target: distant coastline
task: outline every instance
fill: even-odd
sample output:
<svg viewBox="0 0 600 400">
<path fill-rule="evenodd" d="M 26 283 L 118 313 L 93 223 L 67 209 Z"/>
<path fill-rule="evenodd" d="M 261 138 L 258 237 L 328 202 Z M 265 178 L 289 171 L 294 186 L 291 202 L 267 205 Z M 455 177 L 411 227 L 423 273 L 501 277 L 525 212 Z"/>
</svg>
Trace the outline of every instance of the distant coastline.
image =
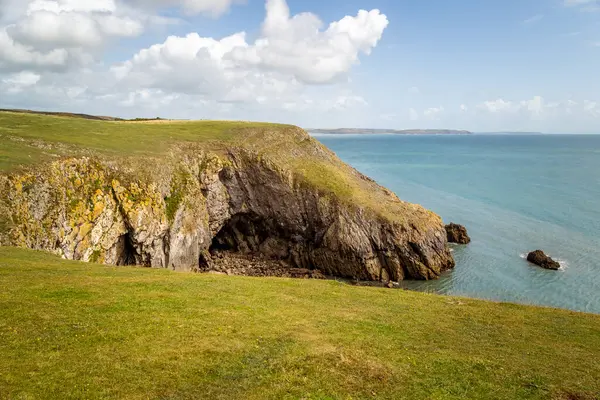
<svg viewBox="0 0 600 400">
<path fill-rule="evenodd" d="M 443 134 L 452 135 L 469 135 L 473 133 L 465 130 L 431 129 L 414 129 L 406 130 L 384 129 L 371 129 L 349 128 L 339 128 L 335 129 L 306 129 L 311 133 L 340 134 L 387 134 L 410 135 L 439 135 Z"/>
</svg>

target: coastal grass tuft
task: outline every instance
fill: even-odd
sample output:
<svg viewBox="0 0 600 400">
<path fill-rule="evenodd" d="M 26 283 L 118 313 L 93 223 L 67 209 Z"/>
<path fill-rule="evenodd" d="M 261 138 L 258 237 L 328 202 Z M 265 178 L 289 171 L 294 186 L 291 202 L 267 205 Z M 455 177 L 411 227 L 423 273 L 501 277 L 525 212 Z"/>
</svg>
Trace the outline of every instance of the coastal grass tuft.
<svg viewBox="0 0 600 400">
<path fill-rule="evenodd" d="M 336 282 L 185 274 L 161 270 L 109 267 L 65 261 L 47 253 L 0 247 L 0 398 L 123 399 L 522 399 L 596 399 L 600 393 L 600 316 L 559 310 L 440 296 L 397 290 L 355 287 Z"/>
</svg>

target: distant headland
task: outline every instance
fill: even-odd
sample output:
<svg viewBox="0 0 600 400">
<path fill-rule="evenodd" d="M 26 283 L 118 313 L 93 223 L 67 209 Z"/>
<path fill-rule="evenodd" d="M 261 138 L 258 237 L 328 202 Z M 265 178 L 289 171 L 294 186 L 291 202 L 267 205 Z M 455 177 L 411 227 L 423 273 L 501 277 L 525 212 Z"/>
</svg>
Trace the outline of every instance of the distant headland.
<svg viewBox="0 0 600 400">
<path fill-rule="evenodd" d="M 406 130 L 384 129 L 372 129 L 350 128 L 338 128 L 336 129 L 306 129 L 311 133 L 341 134 L 388 134 L 411 135 L 439 135 L 443 134 L 454 135 L 460 134 L 461 135 L 468 135 L 473 133 L 465 130 L 431 129 L 414 129 Z"/>
</svg>

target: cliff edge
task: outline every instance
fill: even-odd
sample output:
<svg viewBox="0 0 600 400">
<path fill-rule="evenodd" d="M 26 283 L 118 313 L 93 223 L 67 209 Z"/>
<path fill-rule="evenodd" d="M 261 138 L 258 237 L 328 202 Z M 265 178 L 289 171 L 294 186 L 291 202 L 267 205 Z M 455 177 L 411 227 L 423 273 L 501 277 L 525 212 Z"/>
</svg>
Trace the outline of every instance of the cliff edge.
<svg viewBox="0 0 600 400">
<path fill-rule="evenodd" d="M 342 162 L 330 151 L 300 128 L 285 125 L 210 121 L 181 122 L 169 121 L 141 122 L 106 121 L 0 111 L 0 244 L 51 251 L 67 259 L 97 262 L 115 265 L 137 265 L 184 270 L 212 270 L 220 254 L 252 255 L 276 262 L 284 268 L 318 270 L 327 275 L 364 280 L 434 279 L 454 265 L 441 218 L 420 206 L 401 201 L 397 196 Z"/>
</svg>

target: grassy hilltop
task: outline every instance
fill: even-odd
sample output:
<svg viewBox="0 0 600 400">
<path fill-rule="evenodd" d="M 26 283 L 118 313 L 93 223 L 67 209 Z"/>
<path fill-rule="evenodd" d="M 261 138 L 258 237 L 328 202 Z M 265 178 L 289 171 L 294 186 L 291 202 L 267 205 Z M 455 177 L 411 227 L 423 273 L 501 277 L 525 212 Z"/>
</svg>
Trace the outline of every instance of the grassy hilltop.
<svg viewBox="0 0 600 400">
<path fill-rule="evenodd" d="M 30 165 L 50 160 L 57 156 L 94 155 L 124 157 L 160 156 L 172 149 L 174 145 L 184 143 L 193 143 L 220 148 L 237 140 L 252 139 L 250 134 L 242 135 L 239 131 L 269 127 L 282 128 L 287 126 L 274 124 L 218 121 L 176 121 L 162 120 L 140 121 L 124 121 L 96 120 L 65 115 L 50 115 L 22 112 L 0 111 L 0 171 L 9 171 L 24 165 Z"/>
<path fill-rule="evenodd" d="M 363 205 L 391 219 L 401 219 L 407 210 L 413 212 L 413 207 L 407 203 L 397 203 L 389 193 L 342 162 L 331 152 L 317 141 L 304 134 L 298 134 L 299 128 L 289 125 L 254 122 L 232 121 L 187 121 L 165 120 L 132 121 L 110 120 L 105 117 L 97 117 L 63 114 L 52 115 L 39 113 L 6 111 L 0 110 L 0 173 L 12 173 L 66 157 L 85 156 L 135 164 L 135 168 L 151 169 L 153 163 L 158 170 L 163 160 L 172 153 L 193 152 L 199 150 L 223 153 L 232 147 L 244 148 L 269 158 L 284 168 L 298 172 L 311 185 L 342 200 Z"/>
<path fill-rule="evenodd" d="M 551 309 L 446 297 L 396 290 L 355 287 L 332 281 L 315 281 L 188 274 L 157 269 L 121 268 L 65 261 L 51 254 L 0 246 L 0 399 L 343 399 L 527 399 L 582 400 L 600 399 L 600 316 Z M 404 202 L 348 166 L 298 128 L 285 125 L 237 122 L 127 121 L 0 111 L 0 177 L 25 175 L 34 182 L 52 162 L 73 157 L 89 157 L 128 170 L 160 175 L 167 160 L 202 151 L 225 155 L 231 147 L 246 149 L 282 176 L 294 173 L 294 181 L 318 189 L 321 199 L 330 196 L 403 226 L 440 221 L 435 214 Z M 5 215 L 0 215 L 1 232 Z"/>
<path fill-rule="evenodd" d="M 196 275 L 135 268 L 118 268 L 63 261 L 48 254 L 0 247 L 0 398 L 123 399 L 482 399 L 597 399 L 600 393 L 600 316 L 549 309 L 438 296 L 412 292 L 348 286 L 337 282 Z"/>
</svg>

